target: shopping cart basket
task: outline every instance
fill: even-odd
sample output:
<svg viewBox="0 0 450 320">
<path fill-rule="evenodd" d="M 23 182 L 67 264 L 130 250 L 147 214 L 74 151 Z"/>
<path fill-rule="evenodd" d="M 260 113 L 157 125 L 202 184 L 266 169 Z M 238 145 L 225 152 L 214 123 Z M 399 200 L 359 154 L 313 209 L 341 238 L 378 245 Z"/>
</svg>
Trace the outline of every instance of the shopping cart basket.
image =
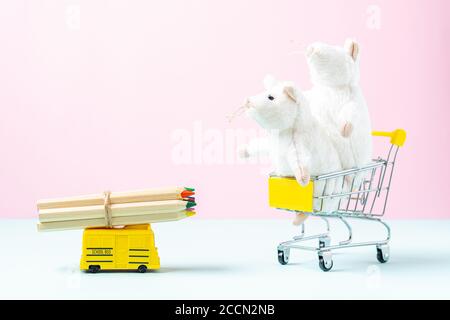
<svg viewBox="0 0 450 320">
<path fill-rule="evenodd" d="M 386 263 L 389 259 L 389 242 L 391 235 L 390 227 L 381 219 L 385 212 L 398 150 L 404 143 L 406 139 L 406 132 L 400 128 L 391 132 L 373 132 L 373 136 L 390 137 L 390 147 L 386 159 L 380 158 L 375 159 L 368 165 L 361 167 L 312 177 L 308 186 L 302 188 L 293 177 L 269 176 L 269 202 L 271 207 L 294 212 L 302 212 L 319 217 L 325 222 L 326 230 L 322 233 L 314 235 L 306 236 L 305 231 L 305 222 L 300 226 L 301 230 L 300 235 L 296 236 L 291 240 L 278 244 L 278 262 L 283 265 L 289 262 L 290 249 L 316 251 L 318 255 L 320 268 L 324 271 L 329 271 L 333 267 L 332 250 L 354 247 L 369 246 L 376 246 L 377 258 L 380 263 Z M 348 218 L 362 219 L 371 222 L 381 224 L 385 229 L 388 235 L 382 240 L 353 243 L 353 231 Z M 335 218 L 343 223 L 348 232 L 348 237 L 344 240 L 332 245 L 330 234 L 330 224 L 327 218 Z M 342 181 L 343 185 L 342 191 L 335 193 L 325 192 L 327 184 L 333 181 Z M 329 213 L 322 210 L 324 202 L 331 199 L 338 201 L 337 210 Z M 314 195 L 314 184 L 320 183 L 325 186 L 321 195 Z M 318 246 L 299 245 L 301 242 L 318 239 Z M 348 188 L 343 188 L 346 183 Z"/>
</svg>

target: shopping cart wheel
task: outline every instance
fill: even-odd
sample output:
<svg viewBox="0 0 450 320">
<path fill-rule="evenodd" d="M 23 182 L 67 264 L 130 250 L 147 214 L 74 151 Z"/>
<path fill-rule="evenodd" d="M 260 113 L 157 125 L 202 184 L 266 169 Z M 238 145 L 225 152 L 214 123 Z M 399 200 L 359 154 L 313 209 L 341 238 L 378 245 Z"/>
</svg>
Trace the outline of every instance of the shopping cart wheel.
<svg viewBox="0 0 450 320">
<path fill-rule="evenodd" d="M 331 270 L 333 266 L 333 262 L 332 257 L 330 252 L 326 252 L 319 255 L 319 266 L 321 269 L 322 270 L 326 272 Z"/>
<path fill-rule="evenodd" d="M 285 250 L 278 250 L 278 260 L 281 265 L 285 265 L 288 264 L 289 260 L 289 250 L 287 249 L 283 249 Z"/>
<path fill-rule="evenodd" d="M 389 260 L 390 254 L 389 246 L 387 245 L 380 245 L 382 246 L 377 246 L 377 260 L 381 263 L 385 263 Z"/>
</svg>

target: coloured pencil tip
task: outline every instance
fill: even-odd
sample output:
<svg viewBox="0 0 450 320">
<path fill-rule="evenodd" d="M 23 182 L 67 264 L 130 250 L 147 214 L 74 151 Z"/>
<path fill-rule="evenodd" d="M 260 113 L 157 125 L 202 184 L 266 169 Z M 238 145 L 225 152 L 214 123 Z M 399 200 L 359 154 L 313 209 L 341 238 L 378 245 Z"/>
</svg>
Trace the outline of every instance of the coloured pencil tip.
<svg viewBox="0 0 450 320">
<path fill-rule="evenodd" d="M 195 190 L 195 188 L 184 187 L 185 190 L 194 192 Z"/>
<path fill-rule="evenodd" d="M 186 211 L 186 216 L 189 217 L 193 216 L 197 213 L 194 211 Z"/>
<path fill-rule="evenodd" d="M 186 198 L 191 196 L 195 194 L 195 192 L 187 190 L 186 190 L 182 192 L 181 195 L 182 198 Z"/>
<path fill-rule="evenodd" d="M 186 205 L 186 208 L 191 208 L 197 205 L 196 204 L 196 203 L 192 201 L 188 201 Z"/>
</svg>

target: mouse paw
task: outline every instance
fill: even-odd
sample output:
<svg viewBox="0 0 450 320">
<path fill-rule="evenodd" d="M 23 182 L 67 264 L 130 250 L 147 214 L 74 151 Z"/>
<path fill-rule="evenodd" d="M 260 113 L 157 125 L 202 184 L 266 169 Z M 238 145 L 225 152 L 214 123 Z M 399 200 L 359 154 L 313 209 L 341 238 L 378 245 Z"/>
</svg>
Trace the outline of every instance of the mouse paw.
<svg viewBox="0 0 450 320">
<path fill-rule="evenodd" d="M 345 185 L 344 189 L 346 192 L 350 191 L 354 177 L 353 175 L 349 176 L 351 175 L 346 175 L 344 179 L 345 181 Z"/>
<path fill-rule="evenodd" d="M 309 46 L 308 46 L 305 51 L 305 54 L 307 58 L 311 58 L 316 55 L 319 56 L 322 54 L 322 53 L 319 47 L 313 44 Z"/>
<path fill-rule="evenodd" d="M 310 179 L 310 175 L 309 174 L 305 174 L 303 175 L 302 175 L 300 184 L 304 187 L 306 187 L 309 183 Z"/>
<path fill-rule="evenodd" d="M 303 213 L 297 213 L 294 219 L 293 224 L 293 225 L 298 226 L 304 223 L 304 222 L 307 218 L 307 215 Z"/>
<path fill-rule="evenodd" d="M 305 187 L 309 184 L 310 178 L 311 178 L 309 172 L 304 168 L 300 168 L 295 174 L 296 179 L 299 184 L 303 187 Z"/>
<path fill-rule="evenodd" d="M 342 126 L 341 131 L 341 135 L 346 138 L 350 137 L 353 131 L 353 127 L 352 123 L 348 122 L 347 122 Z"/>
</svg>

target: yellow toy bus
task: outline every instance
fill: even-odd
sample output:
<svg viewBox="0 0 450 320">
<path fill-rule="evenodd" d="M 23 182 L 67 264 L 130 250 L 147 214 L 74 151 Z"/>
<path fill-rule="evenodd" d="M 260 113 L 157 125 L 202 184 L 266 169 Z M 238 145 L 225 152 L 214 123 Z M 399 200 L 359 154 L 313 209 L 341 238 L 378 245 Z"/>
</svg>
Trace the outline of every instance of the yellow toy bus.
<svg viewBox="0 0 450 320">
<path fill-rule="evenodd" d="M 88 228 L 84 230 L 83 236 L 82 255 L 80 263 L 80 270 L 85 270 L 92 273 L 95 273 L 101 270 L 136 270 L 144 274 L 148 269 L 153 270 L 161 268 L 157 248 L 155 247 L 154 234 L 149 223 L 141 225 L 130 225 L 120 228 Z"/>
</svg>

